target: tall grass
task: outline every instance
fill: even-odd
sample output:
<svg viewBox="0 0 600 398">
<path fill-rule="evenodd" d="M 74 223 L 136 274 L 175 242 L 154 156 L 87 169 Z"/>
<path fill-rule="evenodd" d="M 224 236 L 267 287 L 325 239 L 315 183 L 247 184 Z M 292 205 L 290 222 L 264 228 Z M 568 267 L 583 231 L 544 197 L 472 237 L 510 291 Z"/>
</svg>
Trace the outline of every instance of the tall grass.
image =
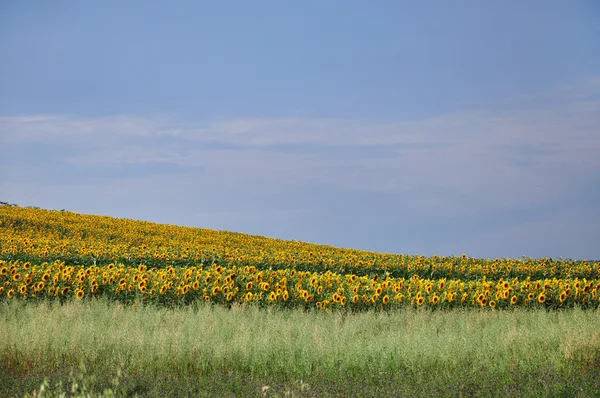
<svg viewBox="0 0 600 398">
<path fill-rule="evenodd" d="M 266 395 L 288 391 L 315 396 L 332 395 L 490 395 L 591 395 L 600 390 L 600 312 L 596 310 L 537 311 L 418 311 L 408 309 L 391 313 L 366 312 L 357 314 L 308 312 L 297 310 L 261 310 L 250 307 L 225 308 L 218 306 L 200 305 L 183 309 L 169 309 L 146 306 L 132 308 L 107 301 L 99 300 L 85 303 L 26 303 L 11 301 L 0 303 L 0 389 L 1 396 L 21 396 L 39 386 L 45 376 L 51 379 L 64 379 L 68 372 L 84 364 L 88 373 L 96 375 L 99 387 L 108 385 L 118 368 L 122 370 L 124 392 L 146 396 L 173 395 Z"/>
</svg>

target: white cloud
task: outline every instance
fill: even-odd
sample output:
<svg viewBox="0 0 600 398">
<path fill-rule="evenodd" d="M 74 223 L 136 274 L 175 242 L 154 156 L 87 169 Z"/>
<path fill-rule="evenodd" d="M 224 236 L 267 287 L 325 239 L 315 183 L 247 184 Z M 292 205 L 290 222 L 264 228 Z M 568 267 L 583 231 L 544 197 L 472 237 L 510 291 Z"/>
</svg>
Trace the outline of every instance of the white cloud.
<svg viewBox="0 0 600 398">
<path fill-rule="evenodd" d="M 62 115 L 25 115 L 23 116 L 0 116 L 0 136 L 2 140 L 8 143 L 53 141 L 63 139 L 75 140 L 80 139 L 91 139 L 100 144 L 105 137 L 113 135 L 121 136 L 130 134 L 135 136 L 160 133 L 161 121 L 139 117 L 123 115 L 94 118 L 86 118 Z"/>
<path fill-rule="evenodd" d="M 555 200 L 568 193 L 569 187 L 600 171 L 600 101 L 588 100 L 565 103 L 559 107 L 497 112 L 466 112 L 418 120 L 378 123 L 363 120 L 286 117 L 274 118 L 240 118 L 212 121 L 200 126 L 166 119 L 123 116 L 88 118 L 51 115 L 9 116 L 0 117 L 0 135 L 5 143 L 16 145 L 25 142 L 58 142 L 67 148 L 76 142 L 82 145 L 62 160 L 73 164 L 95 165 L 126 163 L 169 163 L 196 168 L 192 178 L 220 189 L 239 191 L 288 189 L 294 186 L 323 185 L 362 190 L 397 192 L 413 195 L 425 210 L 442 213 L 450 210 L 470 212 L 470 203 L 477 200 L 496 206 L 511 206 L 536 203 L 543 200 Z M 290 151 L 297 144 L 320 150 Z M 343 152 L 348 146 L 355 149 L 351 156 Z M 593 78 L 586 87 L 597 86 Z"/>
</svg>

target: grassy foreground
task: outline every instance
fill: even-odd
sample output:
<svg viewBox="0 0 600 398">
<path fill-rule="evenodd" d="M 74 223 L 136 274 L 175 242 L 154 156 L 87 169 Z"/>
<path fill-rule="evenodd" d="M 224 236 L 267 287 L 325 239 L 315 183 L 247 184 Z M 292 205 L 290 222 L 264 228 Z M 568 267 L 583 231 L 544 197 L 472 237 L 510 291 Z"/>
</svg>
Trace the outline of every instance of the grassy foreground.
<svg viewBox="0 0 600 398">
<path fill-rule="evenodd" d="M 354 314 L 344 312 L 324 313 L 315 311 L 262 309 L 239 306 L 230 308 L 204 304 L 177 309 L 148 306 L 133 308 L 105 300 L 81 302 L 24 302 L 15 300 L 0 302 L 0 397 L 22 396 L 34 393 L 47 378 L 47 391 L 53 392 L 62 380 L 63 390 L 77 383 L 79 390 L 99 392 L 110 389 L 119 396 L 336 396 L 598 396 L 600 389 L 600 315 L 599 310 L 546 311 L 542 310 L 487 311 L 473 310 L 436 311 L 407 309 L 387 313 L 374 311 Z"/>
</svg>

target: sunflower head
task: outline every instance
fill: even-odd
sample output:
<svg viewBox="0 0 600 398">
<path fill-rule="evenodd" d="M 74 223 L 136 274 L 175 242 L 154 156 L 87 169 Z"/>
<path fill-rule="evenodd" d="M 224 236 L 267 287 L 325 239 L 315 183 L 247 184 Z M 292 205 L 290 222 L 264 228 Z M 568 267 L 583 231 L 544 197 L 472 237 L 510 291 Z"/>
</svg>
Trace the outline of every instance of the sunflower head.
<svg viewBox="0 0 600 398">
<path fill-rule="evenodd" d="M 546 300 L 546 295 L 545 297 L 544 293 L 541 293 L 538 297 L 538 302 L 540 303 L 544 303 Z"/>
</svg>

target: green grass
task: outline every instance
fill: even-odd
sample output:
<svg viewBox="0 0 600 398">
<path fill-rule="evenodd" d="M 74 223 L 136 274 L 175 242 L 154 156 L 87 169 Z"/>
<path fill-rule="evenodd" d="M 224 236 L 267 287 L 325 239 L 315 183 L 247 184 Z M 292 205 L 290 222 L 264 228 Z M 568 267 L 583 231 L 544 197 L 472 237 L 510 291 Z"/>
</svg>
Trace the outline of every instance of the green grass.
<svg viewBox="0 0 600 398">
<path fill-rule="evenodd" d="M 0 396 L 23 396 L 39 388 L 46 376 L 50 389 L 62 380 L 64 386 L 76 382 L 96 391 L 112 388 L 119 396 L 262 396 L 344 396 L 600 396 L 600 310 L 535 311 L 418 311 L 409 309 L 391 313 L 366 312 L 357 314 L 308 312 L 297 310 L 269 310 L 246 307 L 227 308 L 207 305 L 177 309 L 169 309 L 147 306 L 132 308 L 100 299 L 92 302 L 45 303 L 1 302 L 0 310 Z M 115 383 L 117 372 L 122 374 Z"/>
</svg>

